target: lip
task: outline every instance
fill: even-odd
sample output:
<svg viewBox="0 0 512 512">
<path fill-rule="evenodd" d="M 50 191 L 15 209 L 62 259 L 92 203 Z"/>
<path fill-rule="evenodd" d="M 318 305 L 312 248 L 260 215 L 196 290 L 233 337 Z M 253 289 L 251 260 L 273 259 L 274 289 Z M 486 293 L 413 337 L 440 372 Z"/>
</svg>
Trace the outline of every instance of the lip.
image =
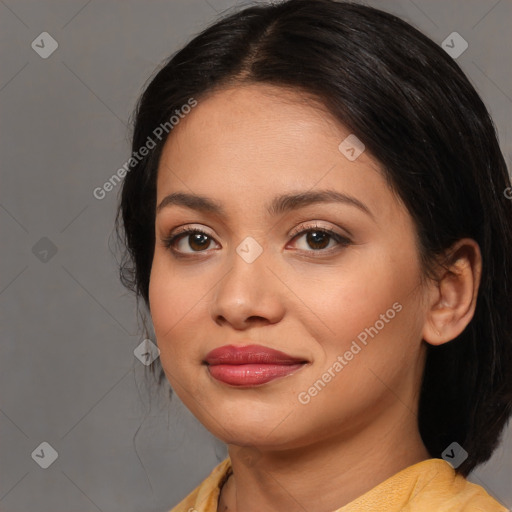
<svg viewBox="0 0 512 512">
<path fill-rule="evenodd" d="M 250 364 L 275 364 L 286 365 L 307 362 L 303 358 L 293 357 L 283 352 L 260 345 L 250 345 L 242 346 L 226 345 L 217 348 L 209 352 L 206 356 L 204 362 L 210 365 L 225 364 L 233 365 Z"/>
<path fill-rule="evenodd" d="M 262 345 L 249 345 L 243 346 L 225 345 L 209 352 L 203 362 L 207 367 L 211 376 L 217 380 L 235 386 L 251 386 L 260 385 L 292 374 L 303 367 L 308 361 Z"/>
</svg>

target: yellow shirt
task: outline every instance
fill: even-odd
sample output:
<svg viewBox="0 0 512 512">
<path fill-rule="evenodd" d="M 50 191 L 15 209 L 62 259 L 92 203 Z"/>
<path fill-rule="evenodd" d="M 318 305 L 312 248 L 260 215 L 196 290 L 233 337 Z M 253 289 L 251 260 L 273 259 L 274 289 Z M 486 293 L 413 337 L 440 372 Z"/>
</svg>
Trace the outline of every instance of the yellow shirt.
<svg viewBox="0 0 512 512">
<path fill-rule="evenodd" d="M 419 462 L 402 470 L 346 505 L 332 512 L 493 512 L 509 512 L 506 508 L 488 494 L 483 487 L 470 482 L 456 472 L 449 463 L 442 459 L 433 458 Z M 185 498 L 169 512 L 216 512 L 220 490 L 232 470 L 229 456 L 214 468 L 208 477 Z"/>
</svg>

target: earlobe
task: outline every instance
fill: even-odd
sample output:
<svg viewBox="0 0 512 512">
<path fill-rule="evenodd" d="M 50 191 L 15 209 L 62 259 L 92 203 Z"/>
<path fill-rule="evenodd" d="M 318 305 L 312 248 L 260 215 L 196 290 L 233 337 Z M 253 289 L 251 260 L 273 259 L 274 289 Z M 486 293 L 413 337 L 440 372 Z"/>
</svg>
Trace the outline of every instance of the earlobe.
<svg viewBox="0 0 512 512">
<path fill-rule="evenodd" d="M 481 276 L 482 262 L 480 249 L 477 242 L 472 239 L 464 238 L 455 243 L 448 253 L 445 265 L 441 269 L 438 280 L 432 283 L 429 292 L 429 303 L 423 331 L 423 340 L 432 345 L 440 345 L 451 341 L 463 332 L 473 317 L 476 305 Z"/>
</svg>

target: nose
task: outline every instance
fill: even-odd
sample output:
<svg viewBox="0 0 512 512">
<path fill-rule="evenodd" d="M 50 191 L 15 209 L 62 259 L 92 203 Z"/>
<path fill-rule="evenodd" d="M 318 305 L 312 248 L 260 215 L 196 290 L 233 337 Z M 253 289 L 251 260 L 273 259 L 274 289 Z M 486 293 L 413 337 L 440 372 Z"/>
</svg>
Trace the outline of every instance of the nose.
<svg viewBox="0 0 512 512">
<path fill-rule="evenodd" d="M 235 252 L 230 261 L 231 267 L 220 280 L 214 289 L 210 309 L 212 318 L 218 326 L 229 325 L 235 329 L 241 330 L 258 325 L 269 325 L 279 322 L 284 315 L 285 305 L 282 295 L 283 291 L 283 286 L 268 267 L 269 263 L 263 254 L 250 263 L 246 261 Z"/>
</svg>

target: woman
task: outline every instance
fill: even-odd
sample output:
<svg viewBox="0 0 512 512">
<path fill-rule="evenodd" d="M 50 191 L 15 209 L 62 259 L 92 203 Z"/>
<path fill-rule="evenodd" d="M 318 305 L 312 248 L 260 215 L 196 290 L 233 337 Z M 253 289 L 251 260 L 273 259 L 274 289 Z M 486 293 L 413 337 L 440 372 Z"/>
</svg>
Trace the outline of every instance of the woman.
<svg viewBox="0 0 512 512">
<path fill-rule="evenodd" d="M 429 511 L 506 511 L 505 507 L 465 477 L 492 454 L 512 409 L 512 272 L 512 209 L 510 180 L 489 113 L 459 67 L 440 47 L 399 18 L 369 7 L 327 0 L 291 0 L 276 4 L 247 7 L 216 22 L 169 59 L 147 86 L 137 105 L 132 148 L 136 155 L 124 180 L 117 227 L 127 249 L 121 269 L 121 280 L 141 298 L 150 313 L 164 375 L 177 395 L 206 428 L 228 445 L 229 457 L 171 511 Z"/>
</svg>

